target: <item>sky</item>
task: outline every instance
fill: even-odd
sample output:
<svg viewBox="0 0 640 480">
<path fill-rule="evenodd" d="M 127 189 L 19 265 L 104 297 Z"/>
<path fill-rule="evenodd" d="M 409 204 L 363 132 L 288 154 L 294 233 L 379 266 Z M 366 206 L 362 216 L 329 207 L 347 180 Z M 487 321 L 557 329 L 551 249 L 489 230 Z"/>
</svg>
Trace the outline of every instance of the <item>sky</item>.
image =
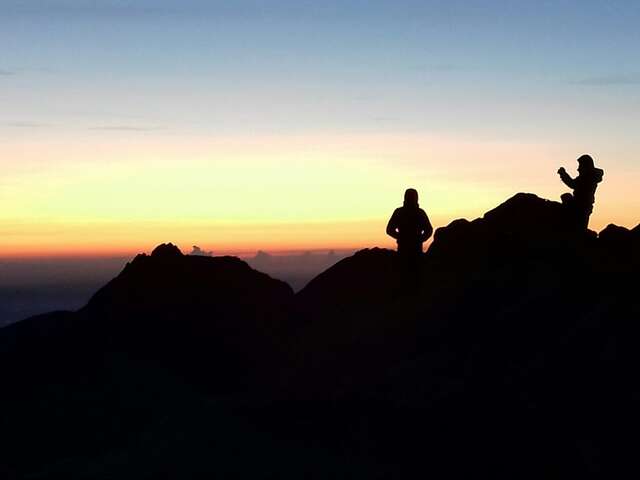
<svg viewBox="0 0 640 480">
<path fill-rule="evenodd" d="M 575 176 L 576 157 L 589 152 L 605 173 L 590 226 L 598 231 L 610 222 L 633 228 L 640 220 L 640 138 L 636 132 L 640 122 L 640 2 L 634 1 L 330 1 L 0 0 L 0 258 L 129 255 L 171 240 L 187 251 L 195 244 L 218 253 L 356 248 L 394 245 L 384 232 L 387 220 L 408 186 L 419 190 L 422 204 L 437 228 L 459 217 L 476 218 L 521 190 L 556 200 L 565 190 L 555 171 L 562 165 Z"/>
</svg>

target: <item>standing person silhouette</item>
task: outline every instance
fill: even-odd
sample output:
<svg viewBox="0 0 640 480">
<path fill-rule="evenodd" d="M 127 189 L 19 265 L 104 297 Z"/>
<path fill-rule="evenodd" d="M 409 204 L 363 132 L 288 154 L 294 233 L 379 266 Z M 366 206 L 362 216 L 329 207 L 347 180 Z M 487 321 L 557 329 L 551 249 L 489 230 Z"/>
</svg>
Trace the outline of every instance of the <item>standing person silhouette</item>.
<svg viewBox="0 0 640 480">
<path fill-rule="evenodd" d="M 574 219 L 576 228 L 583 230 L 587 230 L 590 216 L 593 210 L 593 206 L 595 202 L 595 194 L 598 184 L 603 180 L 604 170 L 594 167 L 594 161 L 592 157 L 588 155 L 583 155 L 577 159 L 579 165 L 578 170 L 579 174 L 576 178 L 572 178 L 562 166 L 558 171 L 561 179 L 569 188 L 573 189 L 573 194 L 566 193 L 561 196 L 562 202 L 569 210 L 570 214 Z"/>
<path fill-rule="evenodd" d="M 423 251 L 422 244 L 433 234 L 433 229 L 428 217 L 424 210 L 419 207 L 418 200 L 418 192 L 412 188 L 405 190 L 403 206 L 396 209 L 393 213 L 389 221 L 385 232 L 390 236 L 396 239 L 398 247 L 398 253 L 404 257 L 417 260 Z"/>
</svg>

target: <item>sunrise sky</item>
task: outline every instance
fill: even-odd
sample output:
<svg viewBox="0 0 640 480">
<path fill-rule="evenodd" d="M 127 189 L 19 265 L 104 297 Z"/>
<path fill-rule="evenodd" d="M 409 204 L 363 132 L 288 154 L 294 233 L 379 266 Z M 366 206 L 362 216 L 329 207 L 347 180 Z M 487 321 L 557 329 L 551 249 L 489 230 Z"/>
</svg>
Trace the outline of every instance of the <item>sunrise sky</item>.
<svg viewBox="0 0 640 480">
<path fill-rule="evenodd" d="M 577 156 L 590 152 L 605 174 L 590 227 L 598 230 L 611 222 L 631 227 L 640 222 L 640 28 L 640 1 L 321 1 L 1 0 L 0 15 L 0 257 L 47 255 L 108 255 L 146 250 L 169 240 L 188 250 L 193 243 L 217 253 L 393 245 L 383 232 L 390 213 L 401 204 L 405 187 L 418 188 L 423 206 L 437 227 L 460 217 L 474 218 L 521 190 L 556 200 L 565 190 L 555 171 L 562 165 L 574 176 Z"/>
</svg>

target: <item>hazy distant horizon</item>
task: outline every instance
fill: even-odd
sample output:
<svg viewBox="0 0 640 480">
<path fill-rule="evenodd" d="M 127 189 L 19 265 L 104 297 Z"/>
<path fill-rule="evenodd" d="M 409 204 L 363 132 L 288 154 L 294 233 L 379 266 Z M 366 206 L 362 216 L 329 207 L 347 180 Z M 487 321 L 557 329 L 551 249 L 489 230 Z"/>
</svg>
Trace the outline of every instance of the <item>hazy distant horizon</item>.
<svg viewBox="0 0 640 480">
<path fill-rule="evenodd" d="M 83 306 L 96 291 L 117 275 L 137 254 L 127 256 L 105 257 L 53 257 L 0 259 L 0 327 L 31 316 L 56 310 L 75 310 Z M 250 266 L 273 277 L 286 282 L 296 291 L 304 287 L 311 279 L 343 258 L 353 253 L 353 250 L 322 249 L 314 251 L 306 250 L 283 252 L 268 252 L 261 250 L 248 254 L 235 255 L 247 262 Z M 232 252 L 221 252 L 220 255 L 230 255 Z M 187 250 L 182 252 L 189 255 L 192 250 Z M 213 256 L 219 256 L 218 252 L 213 252 Z"/>
</svg>

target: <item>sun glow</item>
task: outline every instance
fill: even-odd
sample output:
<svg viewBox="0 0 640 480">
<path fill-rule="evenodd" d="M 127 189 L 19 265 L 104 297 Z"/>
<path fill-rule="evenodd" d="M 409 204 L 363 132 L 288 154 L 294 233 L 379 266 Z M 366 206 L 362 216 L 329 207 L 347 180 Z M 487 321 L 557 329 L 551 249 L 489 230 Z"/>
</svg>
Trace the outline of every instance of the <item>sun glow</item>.
<svg viewBox="0 0 640 480">
<path fill-rule="evenodd" d="M 388 216 L 401 202 L 402 191 L 409 185 L 420 190 L 421 203 L 437 227 L 459 217 L 475 218 L 518 191 L 531 191 L 554 199 L 564 190 L 554 173 L 560 161 L 569 167 L 575 156 L 565 147 L 532 145 L 413 134 L 381 134 L 218 137 L 175 137 L 156 134 L 112 140 L 96 133 L 82 142 L 73 142 L 71 138 L 41 139 L 37 142 L 7 141 L 2 148 L 2 158 L 8 159 L 0 190 L 0 202 L 6 207 L 0 214 L 0 255 L 116 254 L 148 250 L 158 243 L 171 241 L 187 248 L 196 243 L 218 252 L 328 248 L 357 248 L 376 245 L 393 246 L 383 233 Z M 625 173 L 607 172 L 592 222 L 593 229 L 614 221 L 631 226 L 640 209 L 633 201 Z"/>
</svg>

